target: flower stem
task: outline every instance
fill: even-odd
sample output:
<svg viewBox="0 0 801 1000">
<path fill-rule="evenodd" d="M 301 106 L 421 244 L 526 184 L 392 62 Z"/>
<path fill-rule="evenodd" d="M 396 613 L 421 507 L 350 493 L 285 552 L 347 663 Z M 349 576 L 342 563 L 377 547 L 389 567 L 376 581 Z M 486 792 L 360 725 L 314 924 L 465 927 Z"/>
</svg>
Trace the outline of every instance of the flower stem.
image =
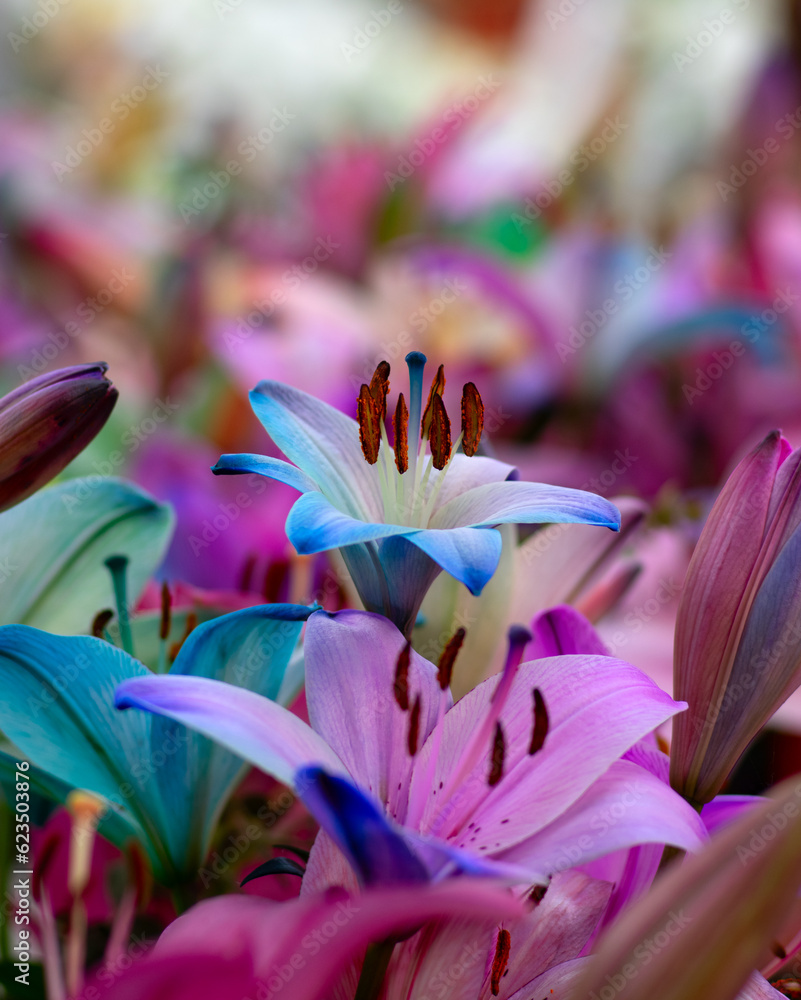
<svg viewBox="0 0 801 1000">
<path fill-rule="evenodd" d="M 127 583 L 126 574 L 129 560 L 127 556 L 121 555 L 115 555 L 108 558 L 105 563 L 111 575 L 117 609 L 121 641 L 124 651 L 134 657 L 133 639 L 131 631 L 127 596 Z"/>
<path fill-rule="evenodd" d="M 354 1000 L 375 1000 L 379 997 L 390 960 L 396 942 L 384 940 L 368 946 Z"/>
</svg>

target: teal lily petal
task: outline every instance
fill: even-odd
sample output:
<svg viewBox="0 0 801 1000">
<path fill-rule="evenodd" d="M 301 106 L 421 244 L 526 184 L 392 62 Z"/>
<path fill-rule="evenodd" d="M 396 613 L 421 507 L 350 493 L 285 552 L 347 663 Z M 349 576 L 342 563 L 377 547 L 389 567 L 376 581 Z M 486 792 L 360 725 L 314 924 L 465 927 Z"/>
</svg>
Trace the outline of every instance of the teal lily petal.
<svg viewBox="0 0 801 1000">
<path fill-rule="evenodd" d="M 303 493 L 320 489 L 316 483 L 298 468 L 282 460 L 255 454 L 231 454 L 222 456 L 212 468 L 214 475 L 235 475 L 253 473 L 284 483 Z"/>
<path fill-rule="evenodd" d="M 279 382 L 261 381 L 249 395 L 254 412 L 278 447 L 343 510 L 363 519 L 378 520 L 381 509 L 377 470 L 366 463 L 360 449 L 358 426 L 355 421 L 329 405 L 301 391 Z"/>
<path fill-rule="evenodd" d="M 88 632 L 97 611 L 115 604 L 111 580 L 104 561 L 115 554 L 128 557 L 128 597 L 133 602 L 163 558 L 175 524 L 172 510 L 133 485 L 114 478 L 91 477 L 69 481 L 43 490 L 0 516 L 0 549 L 3 553 L 3 565 L 0 569 L 0 624 L 21 623 L 61 633 Z"/>
<path fill-rule="evenodd" d="M 32 763 L 62 784 L 86 789 L 104 798 L 146 849 L 157 877 L 170 885 L 193 877 L 207 852 L 209 839 L 222 805 L 243 771 L 241 759 L 184 726 L 141 713 L 118 713 L 114 707 L 114 691 L 124 680 L 144 682 L 153 676 L 143 664 L 105 641 L 91 637 L 56 636 L 30 627 L 13 625 L 0 628 L 0 679 L 4 692 L 0 727 Z M 248 608 L 200 625 L 188 638 L 171 669 L 176 676 L 225 678 L 229 690 L 244 685 L 270 698 L 282 691 L 285 673 L 305 620 L 313 609 L 289 604 Z"/>
</svg>

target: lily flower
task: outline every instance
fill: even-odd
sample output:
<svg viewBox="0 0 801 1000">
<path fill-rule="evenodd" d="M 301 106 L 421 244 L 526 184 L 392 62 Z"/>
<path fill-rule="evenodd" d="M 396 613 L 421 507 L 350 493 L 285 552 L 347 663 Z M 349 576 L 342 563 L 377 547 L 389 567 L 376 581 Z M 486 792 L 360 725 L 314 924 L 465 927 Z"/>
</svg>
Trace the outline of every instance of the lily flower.
<svg viewBox="0 0 801 1000">
<path fill-rule="evenodd" d="M 196 733 L 157 718 L 131 713 L 124 717 L 113 709 L 112 692 L 126 678 L 147 678 L 151 673 L 142 662 L 103 639 L 87 636 L 57 636 L 21 624 L 0 627 L 0 683 L 3 689 L 0 729 L 31 762 L 31 781 L 39 792 L 61 801 L 76 786 L 99 796 L 106 807 L 98 830 L 119 848 L 132 838 L 142 844 L 158 881 L 179 889 L 194 882 L 208 851 L 223 805 L 244 774 L 242 760 Z M 170 668 L 170 676 L 225 678 L 232 689 L 239 683 L 287 704 L 296 697 L 302 678 L 292 657 L 310 607 L 293 605 L 264 605 L 235 611 L 197 626 L 185 639 Z"/>
<path fill-rule="evenodd" d="M 140 676 L 123 682 L 116 692 L 117 707 L 144 709 L 198 730 L 296 790 L 322 825 L 303 878 L 303 892 L 320 891 L 335 884 L 356 887 L 353 869 L 364 886 L 426 884 L 462 872 L 492 876 L 523 885 L 545 885 L 554 874 L 633 844 L 666 842 L 697 850 L 705 835 L 700 817 L 663 782 L 622 755 L 643 737 L 683 708 L 634 667 L 606 656 L 561 656 L 520 664 L 529 632 L 513 631 L 503 674 L 481 683 L 454 706 L 448 688 L 455 647 L 436 666 L 414 652 L 398 629 L 381 616 L 361 611 L 319 612 L 310 615 L 304 640 L 309 726 L 274 702 L 242 689 L 201 677 Z"/>
<path fill-rule="evenodd" d="M 118 392 L 105 376 L 107 365 L 100 362 L 61 369 L 41 375 L 20 386 L 0 399 L 0 512 L 28 497 L 52 479 L 72 461 L 96 435 L 106 422 L 117 400 Z"/>
<path fill-rule="evenodd" d="M 493 946 L 498 921 L 517 923 L 528 908 L 506 891 L 470 879 L 433 886 L 372 889 L 355 897 L 341 888 L 284 903 L 246 896 L 224 896 L 200 902 L 166 929 L 150 955 L 122 974 L 109 990 L 102 970 L 96 981 L 107 1000 L 127 1000 L 131 997 L 169 997 L 173 1000 L 240 1000 L 244 997 L 272 998 L 290 993 L 294 1000 L 344 1000 L 355 996 L 365 949 L 372 941 L 403 938 L 410 939 L 396 949 L 386 980 L 385 1000 L 402 1000 L 442 995 L 444 987 L 455 1000 L 489 996 L 481 987 L 486 976 L 484 956 Z M 573 916 L 562 897 L 554 908 L 565 939 L 554 936 L 552 954 L 560 955 L 580 938 L 584 914 Z M 417 958 L 415 967 L 399 967 L 399 959 L 405 952 Z M 591 912 L 592 899 L 586 891 L 579 901 Z M 572 936 L 564 933 L 570 923 L 578 925 Z"/>
<path fill-rule="evenodd" d="M 716 834 L 699 854 L 681 865 L 672 864 L 650 893 L 611 926 L 599 943 L 596 955 L 587 961 L 576 977 L 570 996 L 581 997 L 611 994 L 633 1000 L 681 1000 L 690 996 L 710 1000 L 781 997 L 754 969 L 772 953 L 779 957 L 761 968 L 768 976 L 780 969 L 785 956 L 781 938 L 783 923 L 797 905 L 798 886 L 801 879 L 801 811 L 798 806 L 801 789 L 796 776 L 774 789 L 768 801 L 762 803 Z"/>
<path fill-rule="evenodd" d="M 366 610 L 384 614 L 409 636 L 425 593 L 442 569 L 478 595 L 497 567 L 501 552 L 501 535 L 495 528 L 504 523 L 574 522 L 602 525 L 617 530 L 620 524 L 617 509 L 605 499 L 583 491 L 517 481 L 514 467 L 477 454 L 483 427 L 483 404 L 473 383 L 465 385 L 462 400 L 462 432 L 453 444 L 450 421 L 441 397 L 446 381 L 441 365 L 434 379 L 425 410 L 422 403 L 425 356 L 413 351 L 407 357 L 410 381 L 410 403 L 400 394 L 393 419 L 394 445 L 390 447 L 384 425 L 390 366 L 382 361 L 369 384 L 362 385 L 359 395 L 358 422 L 305 393 L 277 382 L 262 381 L 250 395 L 251 405 L 271 437 L 293 463 L 253 454 L 223 455 L 212 471 L 216 474 L 259 473 L 290 485 L 304 494 L 295 502 L 286 522 L 287 535 L 299 553 L 308 554 L 339 548 Z"/>
<path fill-rule="evenodd" d="M 737 466 L 719 495 L 699 539 L 689 567 L 677 615 L 674 660 L 674 694 L 690 704 L 689 712 L 674 721 L 670 782 L 689 800 L 701 805 L 714 798 L 750 741 L 801 681 L 801 517 L 801 450 L 793 451 L 777 430 L 773 432 Z"/>
</svg>

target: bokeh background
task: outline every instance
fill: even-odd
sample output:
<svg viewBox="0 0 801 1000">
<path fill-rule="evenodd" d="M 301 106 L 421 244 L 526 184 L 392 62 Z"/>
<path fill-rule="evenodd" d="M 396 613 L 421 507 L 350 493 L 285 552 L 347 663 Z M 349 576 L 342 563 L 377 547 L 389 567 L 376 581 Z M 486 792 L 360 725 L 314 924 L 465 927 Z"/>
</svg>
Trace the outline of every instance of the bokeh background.
<svg viewBox="0 0 801 1000">
<path fill-rule="evenodd" d="M 208 470 L 222 451 L 267 451 L 271 447 L 248 406 L 247 393 L 260 378 L 283 379 L 353 413 L 359 386 L 383 357 L 401 379 L 403 355 L 414 347 L 445 366 L 451 407 L 468 377 L 479 385 L 487 407 L 488 449 L 519 465 L 525 477 L 645 499 L 652 509 L 638 577 L 609 629 L 624 629 L 626 657 L 669 678 L 673 602 L 704 512 L 733 462 L 775 425 L 801 445 L 801 20 L 796 2 L 697 0 L 195 0 L 5 0 L 0 11 L 0 388 L 4 392 L 39 372 L 83 361 L 105 360 L 122 397 L 107 427 L 64 475 L 126 475 L 177 507 L 179 525 L 163 574 L 196 587 L 260 592 L 268 599 L 296 598 L 283 522 L 293 494 L 280 484 L 214 478 Z"/>
</svg>

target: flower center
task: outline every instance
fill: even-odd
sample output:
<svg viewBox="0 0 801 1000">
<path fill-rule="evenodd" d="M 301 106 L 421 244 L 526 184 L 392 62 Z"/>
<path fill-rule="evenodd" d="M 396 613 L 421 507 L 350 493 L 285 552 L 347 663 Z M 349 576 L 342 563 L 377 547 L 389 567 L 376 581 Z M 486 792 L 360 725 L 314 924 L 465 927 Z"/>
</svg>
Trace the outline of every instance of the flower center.
<svg viewBox="0 0 801 1000">
<path fill-rule="evenodd" d="M 444 367 L 440 365 L 432 382 L 425 410 L 422 406 L 423 376 L 426 359 L 421 352 L 412 351 L 406 357 L 409 374 L 409 405 L 400 393 L 392 421 L 394 444 L 390 447 L 385 426 L 390 367 L 386 360 L 379 363 L 369 385 L 362 384 L 358 399 L 358 421 L 361 447 L 365 460 L 371 465 L 377 465 L 385 522 L 424 528 L 430 520 L 448 468 L 460 444 L 465 455 L 472 457 L 478 450 L 483 429 L 484 406 L 476 386 L 471 381 L 464 386 L 461 404 L 461 433 L 454 444 L 451 439 L 451 423 L 443 401 L 445 382 Z M 409 427 L 415 435 L 410 452 Z M 441 474 L 432 478 L 433 469 Z M 415 438 L 420 427 L 419 443 Z"/>
</svg>

